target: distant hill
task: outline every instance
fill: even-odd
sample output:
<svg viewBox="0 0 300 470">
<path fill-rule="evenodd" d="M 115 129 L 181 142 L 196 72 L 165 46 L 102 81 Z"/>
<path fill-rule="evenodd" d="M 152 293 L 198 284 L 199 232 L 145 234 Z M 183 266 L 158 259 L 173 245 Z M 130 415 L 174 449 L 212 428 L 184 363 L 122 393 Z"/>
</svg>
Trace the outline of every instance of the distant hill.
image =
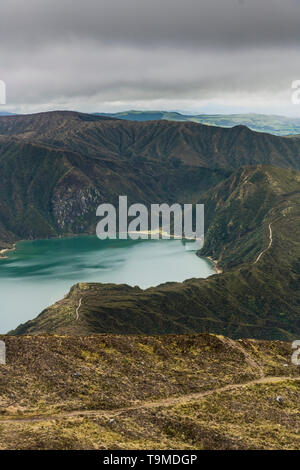
<svg viewBox="0 0 300 470">
<path fill-rule="evenodd" d="M 97 113 L 95 114 L 114 117 L 120 119 L 136 121 L 166 120 L 175 121 L 190 121 L 208 125 L 224 127 L 233 127 L 237 125 L 244 125 L 255 131 L 270 133 L 276 135 L 293 135 L 300 134 L 300 118 L 294 118 L 274 115 L 252 114 L 234 114 L 230 115 L 214 114 L 187 115 L 176 112 L 162 111 L 137 111 L 133 110 L 129 111 L 114 113 Z"/>
</svg>

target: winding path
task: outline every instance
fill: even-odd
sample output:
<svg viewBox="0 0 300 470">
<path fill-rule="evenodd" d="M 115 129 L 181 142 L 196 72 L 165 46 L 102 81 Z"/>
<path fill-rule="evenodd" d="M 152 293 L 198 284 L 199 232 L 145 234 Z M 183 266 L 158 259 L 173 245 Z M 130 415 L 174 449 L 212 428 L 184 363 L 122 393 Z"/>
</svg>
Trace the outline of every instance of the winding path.
<svg viewBox="0 0 300 470">
<path fill-rule="evenodd" d="M 273 241 L 272 227 L 271 229 L 272 222 L 271 224 L 270 222 L 269 227 L 269 239 L 270 239 L 268 247 L 259 254 L 257 258 L 253 264 L 255 264 L 259 261 L 263 254 L 264 254 L 271 248 Z"/>
<path fill-rule="evenodd" d="M 89 417 L 103 417 L 107 419 L 118 416 L 124 413 L 137 410 L 146 409 L 152 410 L 157 408 L 168 407 L 179 405 L 184 405 L 194 401 L 198 401 L 214 394 L 246 388 L 246 387 L 259 384 L 273 384 L 285 381 L 300 381 L 300 377 L 290 377 L 286 376 L 278 377 L 261 377 L 248 382 L 236 384 L 232 384 L 211 390 L 174 397 L 163 398 L 155 401 L 146 401 L 132 406 L 108 410 L 78 410 L 67 412 L 63 412 L 58 414 L 46 416 L 16 417 L 17 418 L 0 419 L 0 424 L 5 424 L 32 422 L 37 422 L 62 419 L 66 419 L 76 417 L 80 418 Z"/>
<path fill-rule="evenodd" d="M 235 341 L 230 338 L 226 337 L 218 336 L 219 339 L 226 345 L 233 349 L 242 353 L 245 359 L 245 362 L 251 367 L 257 370 L 258 373 L 261 379 L 265 377 L 264 370 L 262 366 L 252 358 L 251 354 L 241 345 L 236 341 Z"/>
<path fill-rule="evenodd" d="M 80 320 L 79 319 L 79 310 L 81 306 L 82 302 L 82 298 L 80 298 L 79 303 L 76 309 L 76 321 Z"/>
</svg>

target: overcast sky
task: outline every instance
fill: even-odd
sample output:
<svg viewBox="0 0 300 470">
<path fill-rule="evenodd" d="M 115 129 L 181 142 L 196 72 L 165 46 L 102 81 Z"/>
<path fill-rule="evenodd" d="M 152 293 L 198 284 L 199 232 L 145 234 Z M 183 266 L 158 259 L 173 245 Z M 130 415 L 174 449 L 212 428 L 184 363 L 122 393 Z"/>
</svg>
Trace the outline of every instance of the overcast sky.
<svg viewBox="0 0 300 470">
<path fill-rule="evenodd" d="M 0 106 L 0 111 L 32 112 L 51 109 L 72 109 L 91 112 L 100 111 L 117 111 L 127 109 L 162 109 L 212 113 L 251 112 L 284 114 L 300 116 L 300 105 L 291 104 L 291 82 L 300 78 L 300 0 L 0 0 L 0 79 L 7 83 L 7 106 Z"/>
</svg>

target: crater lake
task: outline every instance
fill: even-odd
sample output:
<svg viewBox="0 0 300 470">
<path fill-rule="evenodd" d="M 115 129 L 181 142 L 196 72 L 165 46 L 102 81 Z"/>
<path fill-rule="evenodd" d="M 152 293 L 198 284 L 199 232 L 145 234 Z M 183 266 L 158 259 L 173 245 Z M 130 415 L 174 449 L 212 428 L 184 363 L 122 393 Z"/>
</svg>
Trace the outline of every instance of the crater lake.
<svg viewBox="0 0 300 470">
<path fill-rule="evenodd" d="M 125 284 L 146 288 L 170 281 L 181 282 L 192 277 L 205 278 L 215 273 L 213 265 L 209 260 L 196 256 L 197 244 L 186 240 L 130 240 L 109 240 L 101 241 L 95 236 L 82 236 L 66 238 L 19 242 L 14 250 L 6 253 L 6 258 L 0 258 L 0 333 L 2 334 L 35 317 L 45 308 L 64 297 L 72 286 L 78 282 L 93 282 Z"/>
</svg>

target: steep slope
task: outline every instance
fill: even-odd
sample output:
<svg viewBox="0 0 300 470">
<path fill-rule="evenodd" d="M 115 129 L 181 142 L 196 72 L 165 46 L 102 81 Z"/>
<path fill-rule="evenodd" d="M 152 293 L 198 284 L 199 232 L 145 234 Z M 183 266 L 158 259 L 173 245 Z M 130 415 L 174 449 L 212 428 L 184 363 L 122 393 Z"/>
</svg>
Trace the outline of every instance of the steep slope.
<svg viewBox="0 0 300 470">
<path fill-rule="evenodd" d="M 207 209 L 207 232 L 205 244 L 201 254 L 212 256 L 217 259 L 224 271 L 222 275 L 216 275 L 204 280 L 194 279 L 179 283 L 169 283 L 145 290 L 109 284 L 81 284 L 74 286 L 65 298 L 47 309 L 36 319 L 18 327 L 12 334 L 34 334 L 46 332 L 80 334 L 109 332 L 126 334 L 131 333 L 162 334 L 212 331 L 234 337 L 252 337 L 270 339 L 296 339 L 300 333 L 300 294 L 299 290 L 300 274 L 300 172 L 260 166 L 241 169 L 203 196 Z M 272 228 L 272 239 L 270 239 L 270 223 Z"/>
<path fill-rule="evenodd" d="M 234 341 L 224 337 L 204 334 L 154 337 L 101 335 L 73 337 L 63 336 L 0 337 L 7 345 L 7 365 L 0 365 L 0 449 L 185 449 L 299 449 L 299 370 L 290 360 L 291 348 L 289 343 L 248 340 Z M 278 396 L 282 396 L 282 402 L 277 401 Z"/>
<path fill-rule="evenodd" d="M 278 241 L 278 235 L 285 231 L 283 223 L 291 228 L 295 227 L 297 233 L 300 198 L 300 172 L 279 169 L 272 167 L 260 166 L 250 168 L 242 168 L 217 186 L 201 197 L 205 207 L 206 224 L 208 228 L 206 235 L 205 246 L 201 254 L 209 255 L 218 260 L 220 265 L 227 268 L 243 263 L 252 262 L 258 252 L 258 248 L 262 250 L 268 244 L 269 232 L 268 223 L 272 224 L 274 233 Z M 278 259 L 289 256 L 284 245 L 279 247 L 272 246 L 275 255 Z M 283 234 L 283 242 L 287 237 Z"/>
<path fill-rule="evenodd" d="M 46 238 L 66 234 L 75 234 L 87 232 L 95 233 L 97 221 L 96 212 L 98 205 L 104 202 L 118 203 L 118 195 L 127 195 L 130 203 L 135 202 L 147 204 L 158 202 L 187 201 L 193 195 L 200 194 L 226 177 L 230 172 L 223 170 L 211 170 L 207 168 L 182 166 L 178 169 L 170 163 L 163 164 L 137 160 L 128 162 L 124 160 L 93 159 L 81 154 L 56 147 L 22 141 L 12 138 L 8 141 L 0 142 L 0 167 L 1 171 L 0 200 L 0 249 L 5 248 L 18 239 Z"/>
</svg>

